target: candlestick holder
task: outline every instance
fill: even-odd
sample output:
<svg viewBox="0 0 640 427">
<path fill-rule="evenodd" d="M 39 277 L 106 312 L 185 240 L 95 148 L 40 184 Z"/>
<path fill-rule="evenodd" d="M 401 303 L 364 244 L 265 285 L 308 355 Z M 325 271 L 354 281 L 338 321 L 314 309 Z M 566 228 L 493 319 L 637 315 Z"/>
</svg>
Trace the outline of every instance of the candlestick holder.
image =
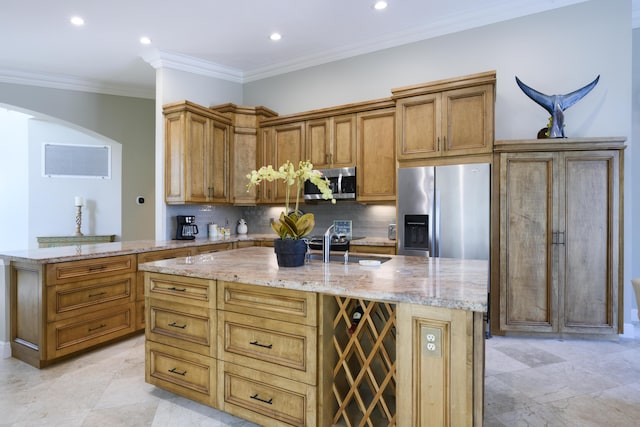
<svg viewBox="0 0 640 427">
<path fill-rule="evenodd" d="M 83 233 L 81 232 L 82 214 L 82 206 L 77 204 L 76 208 L 76 212 L 75 221 L 76 225 L 75 236 L 83 236 Z"/>
</svg>

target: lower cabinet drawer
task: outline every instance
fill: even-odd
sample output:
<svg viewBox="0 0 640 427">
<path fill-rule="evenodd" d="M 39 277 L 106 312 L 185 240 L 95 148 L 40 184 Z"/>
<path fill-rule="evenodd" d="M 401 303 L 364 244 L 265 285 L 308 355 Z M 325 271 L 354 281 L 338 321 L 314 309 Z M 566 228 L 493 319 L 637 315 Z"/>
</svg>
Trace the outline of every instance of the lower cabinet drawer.
<svg viewBox="0 0 640 427">
<path fill-rule="evenodd" d="M 57 285 L 47 287 L 47 321 L 51 322 L 84 314 L 111 307 L 122 305 L 135 300 L 135 273 L 115 276 Z"/>
<path fill-rule="evenodd" d="M 218 391 L 221 400 L 222 410 L 266 427 L 274 426 L 316 426 L 316 388 L 308 385 L 270 374 L 226 362 L 218 361 L 219 380 Z"/>
<path fill-rule="evenodd" d="M 145 297 L 157 299 L 203 307 L 215 308 L 216 281 L 212 280 L 179 276 L 157 273 L 145 272 L 144 279 Z"/>
<path fill-rule="evenodd" d="M 169 345 L 186 350 L 213 357 L 216 355 L 216 317 L 214 309 L 210 309 L 150 298 L 148 299 L 146 336 L 147 340 Z"/>
<path fill-rule="evenodd" d="M 103 343 L 128 334 L 135 331 L 135 303 L 131 303 L 118 307 L 100 311 L 48 324 L 47 329 L 47 359 L 53 359 Z"/>
<path fill-rule="evenodd" d="M 146 342 L 145 378 L 146 382 L 203 404 L 220 409 L 216 399 L 217 379 L 217 363 L 215 359 L 177 348 L 149 341 Z"/>
<path fill-rule="evenodd" d="M 317 382 L 316 356 L 317 352 L 317 330 L 313 327 L 257 317 L 230 312 L 218 311 L 219 339 L 218 359 L 249 367 L 313 385 Z"/>
</svg>

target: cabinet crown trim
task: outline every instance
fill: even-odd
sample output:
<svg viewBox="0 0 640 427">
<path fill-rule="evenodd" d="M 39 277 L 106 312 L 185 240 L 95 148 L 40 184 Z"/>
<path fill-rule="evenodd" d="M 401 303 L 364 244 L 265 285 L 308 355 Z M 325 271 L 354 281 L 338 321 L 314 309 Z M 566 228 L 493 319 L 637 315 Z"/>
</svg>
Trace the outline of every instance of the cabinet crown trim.
<svg viewBox="0 0 640 427">
<path fill-rule="evenodd" d="M 487 84 L 495 85 L 496 81 L 496 70 L 457 77 L 402 87 L 392 89 L 392 98 L 396 99 L 450 90 L 482 85 Z"/>
<path fill-rule="evenodd" d="M 521 152 L 544 151 L 571 151 L 595 149 L 605 149 L 624 150 L 626 147 L 625 142 L 627 137 L 585 137 L 581 138 L 564 138 L 542 139 L 501 140 L 494 141 L 494 152 L 510 152 L 517 151 Z"/>
</svg>

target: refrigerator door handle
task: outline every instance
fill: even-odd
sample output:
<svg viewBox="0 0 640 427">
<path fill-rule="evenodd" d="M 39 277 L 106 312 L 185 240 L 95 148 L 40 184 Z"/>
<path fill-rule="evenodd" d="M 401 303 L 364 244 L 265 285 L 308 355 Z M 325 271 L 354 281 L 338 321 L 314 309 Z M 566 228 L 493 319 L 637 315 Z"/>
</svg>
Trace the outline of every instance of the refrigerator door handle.
<svg viewBox="0 0 640 427">
<path fill-rule="evenodd" d="M 432 242 L 432 252 L 429 256 L 436 257 L 440 257 L 440 247 L 439 243 L 441 229 L 440 220 L 441 222 L 440 213 L 440 191 L 436 189 L 434 195 L 433 224 L 433 232 L 431 236 Z"/>
</svg>

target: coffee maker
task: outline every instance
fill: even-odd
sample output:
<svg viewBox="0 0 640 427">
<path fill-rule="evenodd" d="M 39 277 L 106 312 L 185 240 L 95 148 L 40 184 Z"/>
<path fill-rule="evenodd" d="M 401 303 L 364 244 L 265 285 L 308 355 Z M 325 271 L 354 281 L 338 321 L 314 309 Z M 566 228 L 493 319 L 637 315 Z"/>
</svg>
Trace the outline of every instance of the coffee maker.
<svg viewBox="0 0 640 427">
<path fill-rule="evenodd" d="M 198 228 L 195 222 L 195 216 L 183 215 L 177 215 L 177 223 L 176 240 L 191 240 L 195 239 L 195 235 L 198 234 Z"/>
</svg>

